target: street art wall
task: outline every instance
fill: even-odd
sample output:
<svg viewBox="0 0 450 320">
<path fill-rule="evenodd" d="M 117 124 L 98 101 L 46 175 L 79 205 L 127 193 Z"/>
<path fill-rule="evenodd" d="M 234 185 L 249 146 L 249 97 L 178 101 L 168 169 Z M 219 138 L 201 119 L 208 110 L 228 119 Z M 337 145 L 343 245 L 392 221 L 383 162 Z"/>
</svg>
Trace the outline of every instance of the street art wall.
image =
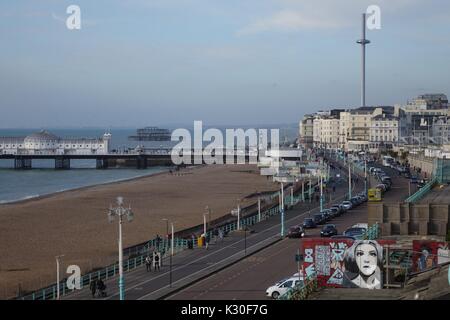
<svg viewBox="0 0 450 320">
<path fill-rule="evenodd" d="M 378 241 L 370 240 L 326 239 L 318 238 L 313 238 L 309 239 L 303 239 L 301 247 L 303 254 L 303 267 L 304 273 L 308 276 L 316 274 L 319 286 L 379 289 L 383 288 L 383 245 L 394 244 L 396 241 L 388 240 L 382 240 Z"/>
<path fill-rule="evenodd" d="M 413 240 L 413 268 L 412 266 L 413 272 L 418 272 L 426 270 L 447 262 L 450 262 L 450 257 L 449 242 L 441 242 L 429 240 Z"/>
</svg>

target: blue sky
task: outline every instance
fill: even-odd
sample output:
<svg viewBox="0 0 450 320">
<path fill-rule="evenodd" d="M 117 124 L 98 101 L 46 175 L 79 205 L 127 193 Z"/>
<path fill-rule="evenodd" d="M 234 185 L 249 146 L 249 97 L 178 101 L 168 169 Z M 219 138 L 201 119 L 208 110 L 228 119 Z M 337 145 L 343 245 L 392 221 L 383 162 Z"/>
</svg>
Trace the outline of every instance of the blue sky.
<svg viewBox="0 0 450 320">
<path fill-rule="evenodd" d="M 382 14 L 382 30 L 368 31 L 368 38 L 372 41 L 367 50 L 367 104 L 385 105 L 404 102 L 408 99 L 426 92 L 442 92 L 450 95 L 450 2 L 445 0 L 198 0 L 72 0 L 0 1 L 0 104 L 1 108 L 0 127 L 129 126 L 160 125 L 204 120 L 204 125 L 294 123 L 305 113 L 332 107 L 355 107 L 359 105 L 360 50 L 355 42 L 360 36 L 360 16 L 370 4 L 380 5 Z M 65 27 L 66 9 L 71 4 L 80 5 L 82 30 L 70 31 Z"/>
</svg>

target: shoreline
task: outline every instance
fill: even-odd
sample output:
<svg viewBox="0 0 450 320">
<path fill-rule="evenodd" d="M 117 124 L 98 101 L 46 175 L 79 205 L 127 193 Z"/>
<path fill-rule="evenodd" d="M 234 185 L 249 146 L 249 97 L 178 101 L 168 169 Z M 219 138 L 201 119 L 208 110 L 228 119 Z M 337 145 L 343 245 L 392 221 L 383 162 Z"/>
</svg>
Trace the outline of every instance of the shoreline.
<svg viewBox="0 0 450 320">
<path fill-rule="evenodd" d="M 170 169 L 166 169 L 162 170 L 164 171 L 151 173 L 140 176 L 133 177 L 114 180 L 113 181 L 103 182 L 77 187 L 66 189 L 61 190 L 45 194 L 41 194 L 28 196 L 24 198 L 15 200 L 0 200 L 0 208 L 4 206 L 21 204 L 25 204 L 31 202 L 52 197 L 53 196 L 61 195 L 68 192 L 81 191 L 90 191 L 88 189 L 102 186 L 106 186 L 114 184 L 119 184 L 125 182 L 139 181 L 138 180 L 163 174 L 169 173 Z"/>
</svg>

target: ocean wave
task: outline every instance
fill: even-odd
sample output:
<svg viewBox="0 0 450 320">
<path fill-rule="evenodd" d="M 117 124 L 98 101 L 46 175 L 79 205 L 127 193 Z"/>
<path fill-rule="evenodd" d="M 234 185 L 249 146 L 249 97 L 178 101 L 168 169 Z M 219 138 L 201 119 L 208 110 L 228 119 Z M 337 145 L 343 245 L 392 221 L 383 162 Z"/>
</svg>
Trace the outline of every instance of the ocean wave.
<svg viewBox="0 0 450 320">
<path fill-rule="evenodd" d="M 21 198 L 10 200 L 0 200 L 0 204 L 9 204 L 18 202 L 32 199 L 37 198 L 43 195 L 37 194 L 33 194 L 35 195 L 31 195 L 25 196 Z"/>
</svg>

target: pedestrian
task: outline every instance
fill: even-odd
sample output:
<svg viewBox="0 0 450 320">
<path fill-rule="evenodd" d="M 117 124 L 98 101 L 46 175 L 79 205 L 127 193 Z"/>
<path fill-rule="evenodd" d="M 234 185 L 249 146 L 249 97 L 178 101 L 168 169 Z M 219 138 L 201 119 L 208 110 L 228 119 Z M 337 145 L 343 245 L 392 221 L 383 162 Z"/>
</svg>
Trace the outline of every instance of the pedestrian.
<svg viewBox="0 0 450 320">
<path fill-rule="evenodd" d="M 219 238 L 221 241 L 222 242 L 223 242 L 224 234 L 223 230 L 221 229 L 219 229 L 219 235 L 218 233 Z"/>
<path fill-rule="evenodd" d="M 90 283 L 90 288 L 92 295 L 93 298 L 95 298 L 96 288 L 96 280 L 92 280 Z"/>
<path fill-rule="evenodd" d="M 208 232 L 205 237 L 205 244 L 206 250 L 208 250 L 208 246 L 210 241 L 210 236 Z"/>
<path fill-rule="evenodd" d="M 152 259 L 150 256 L 151 255 L 148 255 L 145 260 L 146 268 L 147 272 L 151 271 L 151 267 Z"/>
<path fill-rule="evenodd" d="M 102 280 L 100 279 L 98 279 L 97 282 L 97 288 L 99 295 L 99 297 L 106 297 L 106 291 L 105 293 L 106 286 Z"/>
<path fill-rule="evenodd" d="M 155 253 L 154 259 L 155 267 L 155 271 L 158 270 L 159 272 L 160 268 L 160 253 L 156 252 L 158 253 Z"/>
</svg>

